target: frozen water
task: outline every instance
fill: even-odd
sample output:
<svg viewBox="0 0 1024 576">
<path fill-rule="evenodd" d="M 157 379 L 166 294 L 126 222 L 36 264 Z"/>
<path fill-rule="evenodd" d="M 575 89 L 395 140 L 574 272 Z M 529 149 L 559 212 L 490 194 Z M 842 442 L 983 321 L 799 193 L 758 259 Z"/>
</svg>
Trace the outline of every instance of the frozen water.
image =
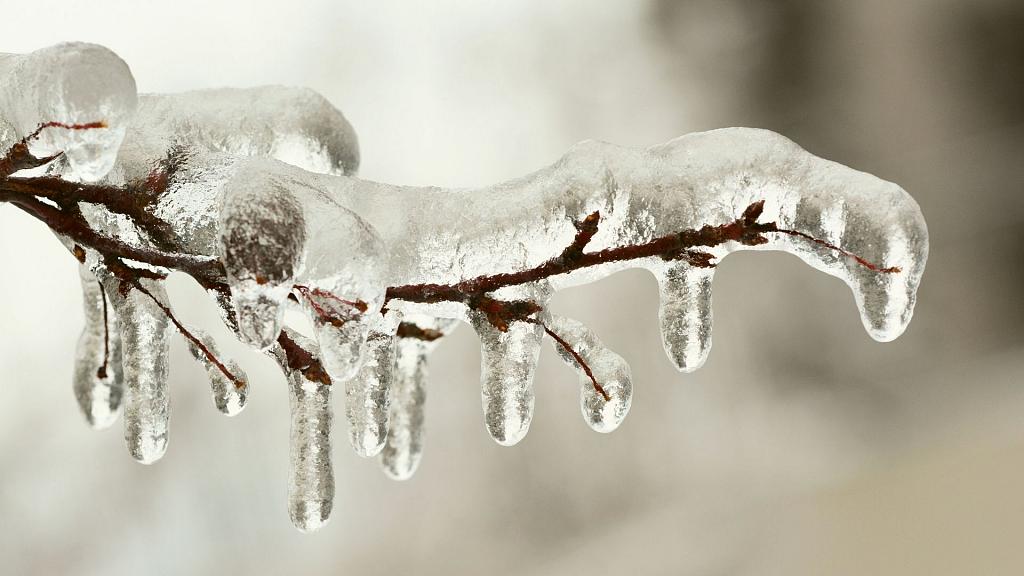
<svg viewBox="0 0 1024 576">
<path fill-rule="evenodd" d="M 134 79 L 127 65 L 109 49 L 94 44 L 66 43 L 45 48 L 23 55 L 0 55 L 0 125 L 7 125 L 7 130 L 0 129 L 0 153 L 6 152 L 10 145 L 34 131 L 44 123 L 57 122 L 69 125 L 103 122 L 106 127 L 86 130 L 74 130 L 58 127 L 46 128 L 30 144 L 30 151 L 38 157 L 46 157 L 62 152 L 68 168 L 61 173 L 66 179 L 94 181 L 104 177 L 113 166 L 128 124 L 136 108 L 137 97 Z"/>
<path fill-rule="evenodd" d="M 578 372 L 581 387 L 580 402 L 584 419 L 593 430 L 604 433 L 612 432 L 619 426 L 629 412 L 632 400 L 632 385 L 630 368 L 623 358 L 605 347 L 591 331 L 579 322 L 567 318 L 552 317 L 545 322 L 549 329 L 568 344 L 568 348 L 553 340 L 552 345 L 563 361 Z M 597 390 L 585 369 L 589 369 L 594 378 L 608 396 L 608 401 Z M 583 359 L 582 365 L 573 353 Z"/>
<path fill-rule="evenodd" d="M 218 410 L 228 416 L 234 416 L 240 413 L 245 406 L 248 394 L 248 386 L 245 373 L 235 361 L 228 359 L 221 353 L 215 340 L 208 334 L 196 328 L 188 327 L 189 332 L 201 342 L 206 351 L 201 348 L 194 342 L 188 341 L 190 351 L 194 359 L 204 365 L 209 379 L 213 401 Z M 207 355 L 206 350 L 215 357 L 232 376 L 234 381 Z"/>
<path fill-rule="evenodd" d="M 273 353 L 282 367 L 288 380 L 291 418 L 290 447 L 289 514 L 294 525 L 304 532 L 315 531 L 327 523 L 332 510 L 335 487 L 331 457 L 331 430 L 333 418 L 331 403 L 332 385 L 308 380 L 301 371 L 290 369 L 284 351 L 279 347 L 275 347 Z M 315 356 L 318 352 L 315 342 L 289 330 L 287 336 Z"/>
<path fill-rule="evenodd" d="M 539 325 L 521 322 L 512 323 L 504 333 L 491 325 L 483 315 L 474 313 L 471 319 L 481 342 L 481 389 L 486 428 L 493 439 L 501 445 L 511 446 L 523 439 L 528 431 L 534 412 L 534 398 L 533 381 L 544 333 Z"/>
<path fill-rule="evenodd" d="M 385 473 L 391 478 L 397 480 L 405 480 L 411 478 L 418 466 L 422 456 L 423 446 L 424 407 L 426 390 L 427 368 L 426 360 L 431 344 L 416 339 L 402 338 L 396 342 L 396 355 L 395 370 L 391 387 L 392 394 L 390 402 L 389 427 L 385 444 L 380 454 L 380 462 Z"/>
<path fill-rule="evenodd" d="M 154 300 L 138 289 L 133 289 L 124 295 L 112 296 L 119 320 L 122 344 L 123 374 L 125 385 L 124 430 L 127 446 L 132 457 L 143 464 L 151 464 L 162 457 L 167 448 L 170 406 L 167 382 L 168 365 L 167 358 L 171 326 L 167 316 Z M 167 299 L 162 284 L 143 279 L 141 283 L 152 295 L 166 305 Z"/>
<path fill-rule="evenodd" d="M 85 314 L 85 324 L 77 345 L 73 384 L 75 396 L 81 410 L 90 426 L 101 430 L 113 424 L 120 412 L 123 392 L 121 341 L 119 326 L 111 303 L 107 300 L 101 285 L 87 268 L 82 265 L 80 269 L 83 279 L 83 306 Z"/>
<path fill-rule="evenodd" d="M 385 332 L 371 331 L 366 341 L 366 357 L 355 377 L 345 382 L 345 397 L 346 413 L 349 424 L 349 439 L 353 448 L 359 456 L 368 457 L 378 455 L 383 448 L 387 437 L 391 387 L 395 371 L 396 354 L 395 349 L 395 335 Z"/>
</svg>

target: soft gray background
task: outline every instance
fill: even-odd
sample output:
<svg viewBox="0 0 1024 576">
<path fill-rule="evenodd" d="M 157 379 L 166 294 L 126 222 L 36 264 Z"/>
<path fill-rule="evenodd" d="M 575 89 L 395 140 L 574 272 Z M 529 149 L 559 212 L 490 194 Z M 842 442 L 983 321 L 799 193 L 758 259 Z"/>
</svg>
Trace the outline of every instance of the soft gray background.
<svg viewBox="0 0 1024 576">
<path fill-rule="evenodd" d="M 932 251 L 913 324 L 896 343 L 876 344 L 862 330 L 848 288 L 784 255 L 747 253 L 729 258 L 717 275 L 715 346 L 707 366 L 691 376 L 675 373 L 660 349 L 653 278 L 634 271 L 558 295 L 554 308 L 585 321 L 633 365 L 636 393 L 632 414 L 610 437 L 589 432 L 580 418 L 574 377 L 546 348 L 537 379 L 537 414 L 530 435 L 516 448 L 500 448 L 484 432 L 477 388 L 478 350 L 471 330 L 460 330 L 433 356 L 425 459 L 414 480 L 395 484 L 347 448 L 342 420 L 336 431 L 337 499 L 332 523 L 316 535 L 300 535 L 286 516 L 287 402 L 283 380 L 268 360 L 231 345 L 254 381 L 250 407 L 230 421 L 214 411 L 201 370 L 174 344 L 172 441 L 167 457 L 152 467 L 139 466 L 126 455 L 119 427 L 91 433 L 78 413 L 70 388 L 72 354 L 82 319 L 74 262 L 42 226 L 6 205 L 0 214 L 0 574 L 712 574 L 1019 574 L 1024 566 L 1024 378 L 1021 288 L 1024 5 L 1012 0 L 894 0 L 463 2 L 160 2 L 122 1 L 47 3 L 2 0 L 0 51 L 22 52 L 71 38 L 106 44 L 128 61 L 143 92 L 280 83 L 316 87 L 347 114 L 361 137 L 364 177 L 396 183 L 478 186 L 521 175 L 550 163 L 574 142 L 591 137 L 629 145 L 653 145 L 690 131 L 737 124 L 780 130 L 813 152 L 900 183 L 918 199 L 930 226 Z M 191 282 L 178 279 L 171 294 L 182 317 L 214 328 L 214 308 Z"/>
</svg>

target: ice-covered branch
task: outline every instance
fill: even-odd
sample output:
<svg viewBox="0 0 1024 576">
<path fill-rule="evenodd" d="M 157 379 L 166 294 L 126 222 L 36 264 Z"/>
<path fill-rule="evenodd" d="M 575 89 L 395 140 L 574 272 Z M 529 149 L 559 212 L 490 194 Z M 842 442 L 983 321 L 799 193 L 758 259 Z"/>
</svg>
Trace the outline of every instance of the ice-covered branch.
<svg viewBox="0 0 1024 576">
<path fill-rule="evenodd" d="M 542 340 L 550 339 L 560 357 L 581 376 L 581 409 L 588 425 L 604 433 L 616 428 L 629 411 L 633 391 L 629 366 L 584 326 L 548 309 L 553 292 L 635 266 L 651 271 L 659 281 L 661 333 L 669 358 L 683 372 L 699 368 L 711 347 L 711 288 L 715 266 L 733 250 L 784 250 L 850 285 L 867 331 L 878 340 L 894 339 L 907 327 L 927 257 L 927 228 L 916 204 L 899 186 L 812 155 L 782 136 L 762 130 L 735 128 L 688 135 L 644 150 L 593 142 L 579 144 L 553 165 L 517 180 L 478 190 L 398 187 L 355 178 L 359 155 L 355 134 L 340 112 L 312 91 L 276 87 L 137 97 L 130 74 L 119 58 L 99 46 L 70 44 L 0 61 L 0 200 L 9 202 L 47 225 L 81 263 L 86 323 L 78 349 L 74 391 L 91 425 L 110 425 L 125 398 L 125 437 L 132 455 L 141 462 L 155 462 L 166 448 L 169 419 L 166 354 L 172 325 L 187 339 L 195 358 L 206 366 L 216 406 L 227 415 L 238 414 L 249 395 L 244 376 L 208 335 L 180 323 L 168 303 L 162 282 L 172 271 L 191 275 L 217 301 L 225 324 L 243 341 L 275 358 L 288 378 L 292 402 L 292 519 L 302 530 L 314 529 L 328 520 L 334 486 L 330 460 L 331 390 L 343 384 L 350 443 L 361 456 L 378 456 L 387 475 L 401 480 L 413 474 L 421 458 L 428 353 L 459 321 L 473 325 L 481 340 L 481 395 L 486 429 L 499 444 L 516 444 L 529 430 L 534 408 L 533 378 Z M 309 339 L 284 325 L 284 310 L 290 307 L 307 315 L 315 333 Z M 62 86 L 58 91 L 44 91 L 43 78 Z M 60 64 L 56 79 L 40 70 Z"/>
</svg>

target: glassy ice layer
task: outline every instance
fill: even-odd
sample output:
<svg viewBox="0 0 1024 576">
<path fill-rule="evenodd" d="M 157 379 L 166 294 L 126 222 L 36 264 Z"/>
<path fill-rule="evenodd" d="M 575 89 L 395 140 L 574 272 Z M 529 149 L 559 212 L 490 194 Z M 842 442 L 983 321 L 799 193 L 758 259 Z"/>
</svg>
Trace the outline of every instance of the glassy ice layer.
<svg viewBox="0 0 1024 576">
<path fill-rule="evenodd" d="M 227 416 L 234 416 L 240 413 L 246 404 L 248 393 L 248 386 L 245 373 L 235 361 L 228 359 L 221 353 L 215 340 L 208 334 L 196 328 L 189 328 L 189 332 L 195 336 L 203 346 L 189 340 L 188 345 L 193 358 L 204 366 L 210 383 L 213 400 L 218 410 Z"/>
<path fill-rule="evenodd" d="M 113 305 L 107 300 L 102 286 L 84 266 L 80 268 L 83 278 L 83 306 L 85 314 L 85 324 L 76 348 L 76 358 L 73 379 L 73 388 L 77 402 L 89 425 L 97 429 L 107 428 L 115 421 L 120 411 L 123 391 L 121 336 Z"/>
<path fill-rule="evenodd" d="M 30 144 L 30 151 L 38 157 L 47 157 L 62 152 L 63 177 L 74 180 L 95 181 L 105 176 L 113 166 L 127 126 L 136 107 L 137 99 L 134 79 L 127 65 L 109 49 L 94 44 L 78 43 L 64 43 L 21 55 L 0 54 L 0 126 L 7 125 L 7 130 L 0 128 L 0 153 L 44 124 L 56 122 L 67 125 L 103 123 L 104 127 L 82 130 L 55 127 L 45 128 Z"/>
</svg>

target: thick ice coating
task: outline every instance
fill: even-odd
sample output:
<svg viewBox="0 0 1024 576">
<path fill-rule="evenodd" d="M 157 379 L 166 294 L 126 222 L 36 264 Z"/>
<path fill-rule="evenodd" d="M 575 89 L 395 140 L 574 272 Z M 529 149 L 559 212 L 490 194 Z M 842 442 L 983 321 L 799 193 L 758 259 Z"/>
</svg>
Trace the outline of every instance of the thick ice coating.
<svg viewBox="0 0 1024 576">
<path fill-rule="evenodd" d="M 221 353 L 215 340 L 208 334 L 196 328 L 189 328 L 189 333 L 193 335 L 198 339 L 202 346 L 190 340 L 188 344 L 193 358 L 204 366 L 209 380 L 213 401 L 218 410 L 226 416 L 234 416 L 240 413 L 246 404 L 248 393 L 248 386 L 245 374 L 237 362 L 227 359 Z M 210 358 L 211 354 L 216 361 Z"/>
<path fill-rule="evenodd" d="M 528 431 L 533 415 L 535 403 L 533 381 L 544 333 L 539 325 L 522 322 L 514 323 L 503 332 L 491 325 L 482 314 L 473 314 L 473 324 L 481 342 L 481 390 L 486 428 L 493 439 L 501 445 L 511 446 L 523 439 Z"/>
<path fill-rule="evenodd" d="M 358 455 L 365 457 L 377 456 L 383 448 L 387 437 L 391 387 L 394 377 L 396 362 L 395 335 L 386 332 L 372 331 L 367 338 L 365 358 L 355 377 L 345 382 L 345 396 L 346 414 L 349 424 L 349 437 L 351 445 Z"/>
<path fill-rule="evenodd" d="M 45 128 L 30 144 L 30 150 L 36 157 L 46 157 L 63 152 L 67 168 L 60 171 L 62 176 L 72 180 L 95 181 L 106 175 L 113 166 L 126 129 L 137 104 L 135 81 L 127 65 L 109 49 L 94 44 L 66 43 L 45 48 L 23 55 L 0 55 L 0 125 L 7 124 L 9 129 L 5 138 L 0 129 L 0 153 L 5 152 L 10 145 L 48 123 L 71 125 L 102 123 L 103 127 L 81 130 L 58 127 Z"/>
</svg>

